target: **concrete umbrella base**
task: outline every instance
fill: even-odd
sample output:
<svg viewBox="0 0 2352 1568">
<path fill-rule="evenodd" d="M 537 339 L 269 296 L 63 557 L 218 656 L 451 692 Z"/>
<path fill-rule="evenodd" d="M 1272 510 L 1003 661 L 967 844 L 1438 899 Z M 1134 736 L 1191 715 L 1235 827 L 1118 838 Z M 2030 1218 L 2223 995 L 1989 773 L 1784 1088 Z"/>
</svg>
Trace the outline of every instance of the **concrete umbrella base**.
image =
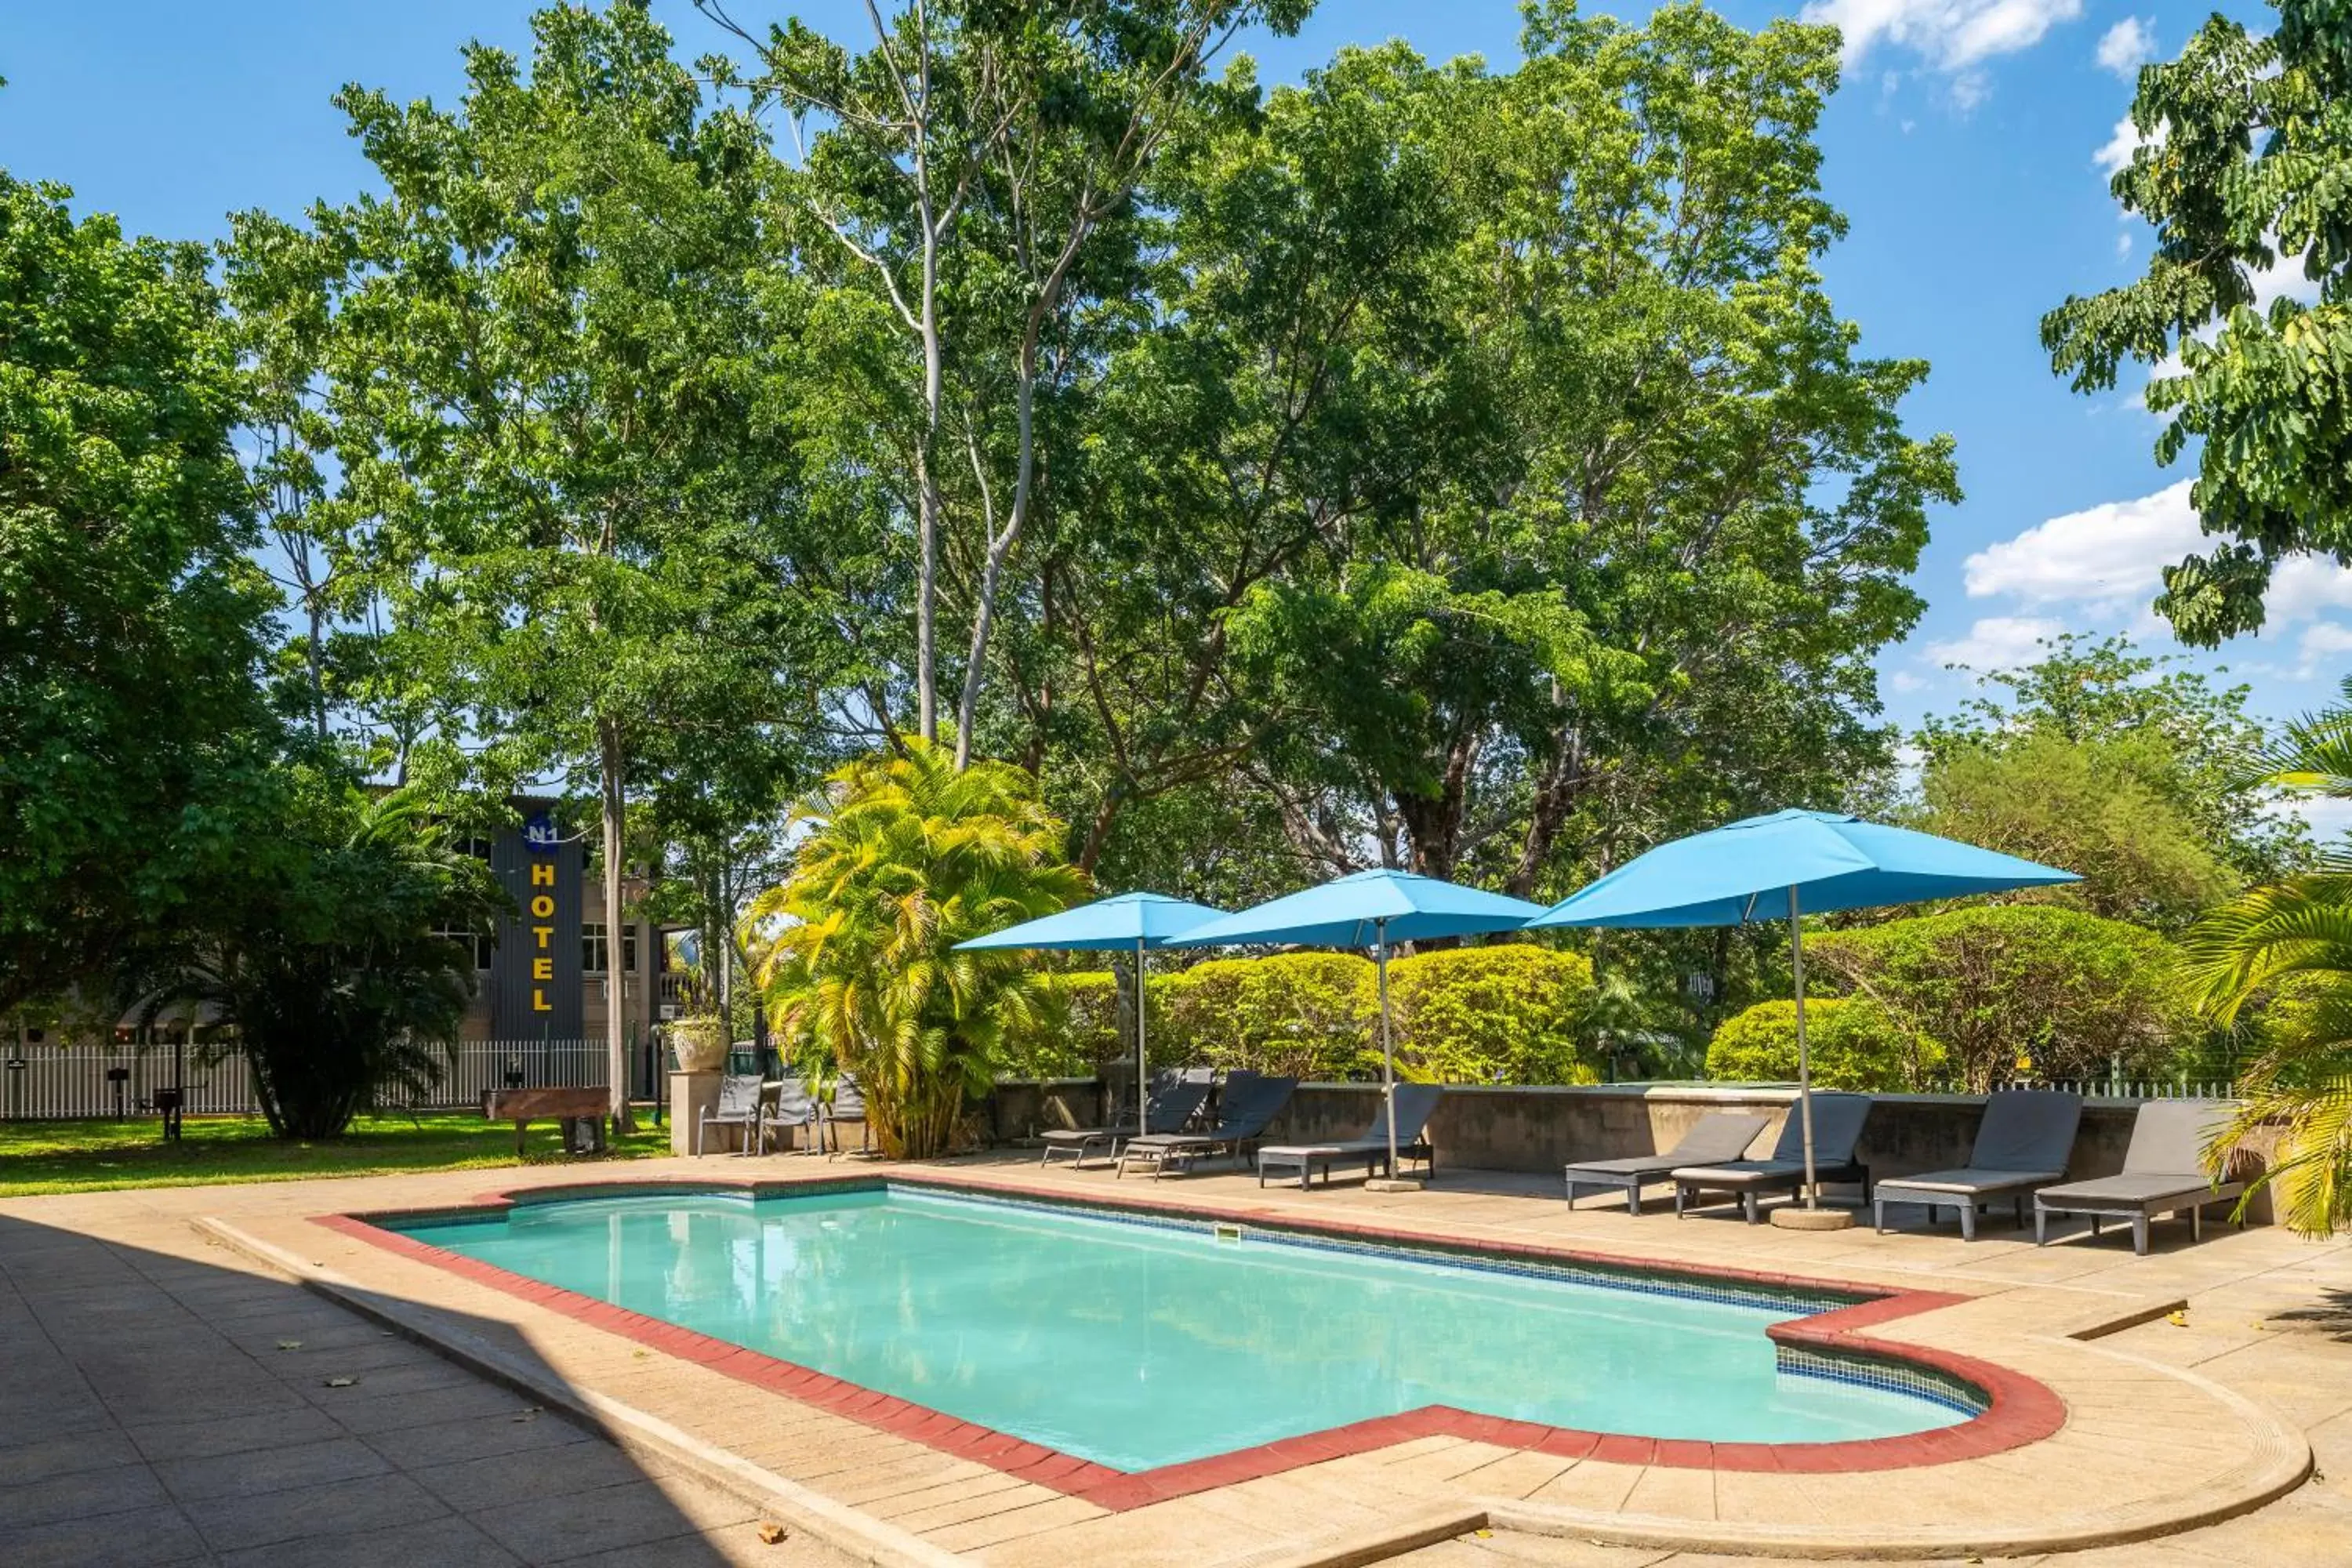
<svg viewBox="0 0 2352 1568">
<path fill-rule="evenodd" d="M 1365 1184 L 1365 1190 L 1375 1193 L 1406 1193 L 1422 1191 L 1425 1184 L 1419 1179 L 1377 1177 L 1369 1179 Z"/>
<path fill-rule="evenodd" d="M 1795 1205 L 1772 1209 L 1769 1214 L 1770 1223 L 1776 1227 L 1807 1231 L 1834 1231 L 1852 1227 L 1855 1219 L 1854 1212 L 1842 1208 L 1808 1209 Z"/>
</svg>

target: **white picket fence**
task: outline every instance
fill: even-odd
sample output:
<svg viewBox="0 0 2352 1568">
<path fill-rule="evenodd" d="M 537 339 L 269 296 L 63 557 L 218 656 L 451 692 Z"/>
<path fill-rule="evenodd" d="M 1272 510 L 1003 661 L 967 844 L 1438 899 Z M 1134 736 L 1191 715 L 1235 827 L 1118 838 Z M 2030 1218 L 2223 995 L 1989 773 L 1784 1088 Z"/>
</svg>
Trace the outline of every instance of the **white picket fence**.
<svg viewBox="0 0 2352 1568">
<path fill-rule="evenodd" d="M 151 1114 L 154 1092 L 173 1087 L 174 1068 L 170 1046 L 135 1051 L 35 1046 L 0 1061 L 0 1121 L 69 1120 Z M 413 1105 L 384 1106 L 385 1110 L 478 1108 L 486 1090 L 506 1087 L 604 1087 L 608 1082 L 605 1046 L 600 1040 L 464 1042 L 434 1092 Z M 232 1058 L 208 1067 L 184 1065 L 185 1115 L 259 1114 L 244 1058 Z"/>
</svg>

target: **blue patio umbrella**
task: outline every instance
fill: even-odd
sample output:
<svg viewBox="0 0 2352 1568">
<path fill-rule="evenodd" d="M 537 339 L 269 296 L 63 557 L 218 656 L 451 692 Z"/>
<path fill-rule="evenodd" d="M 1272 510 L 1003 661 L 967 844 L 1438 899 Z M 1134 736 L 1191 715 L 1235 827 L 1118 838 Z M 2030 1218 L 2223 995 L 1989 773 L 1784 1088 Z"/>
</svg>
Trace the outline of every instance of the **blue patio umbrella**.
<svg viewBox="0 0 2352 1568">
<path fill-rule="evenodd" d="M 958 951 L 1007 949 L 1104 951 L 1133 951 L 1136 963 L 1138 1100 L 1139 1131 L 1148 1132 L 1144 952 L 1225 912 L 1215 908 L 1150 892 L 1132 892 L 1104 899 L 956 944 Z"/>
<path fill-rule="evenodd" d="M 1787 810 L 1749 818 L 1659 846 L 1593 881 L 1528 923 L 1529 927 L 1681 928 L 1738 924 L 1787 916 L 1790 929 L 1808 1207 L 1816 1205 L 1809 1055 L 1806 1040 L 1801 915 L 1891 905 L 2075 881 L 2074 874 L 1957 841 L 1833 813 Z"/>
<path fill-rule="evenodd" d="M 1376 959 L 1383 1063 L 1383 1103 L 1392 1108 L 1394 1082 L 1392 1038 L 1387 973 L 1389 952 L 1393 943 L 1519 929 L 1541 910 L 1529 902 L 1411 873 L 1379 868 L 1351 875 L 1193 927 L 1166 944 L 1176 947 L 1265 942 L 1372 949 Z M 1391 1175 L 1396 1173 L 1396 1134 L 1393 1115 L 1387 1115 Z"/>
</svg>

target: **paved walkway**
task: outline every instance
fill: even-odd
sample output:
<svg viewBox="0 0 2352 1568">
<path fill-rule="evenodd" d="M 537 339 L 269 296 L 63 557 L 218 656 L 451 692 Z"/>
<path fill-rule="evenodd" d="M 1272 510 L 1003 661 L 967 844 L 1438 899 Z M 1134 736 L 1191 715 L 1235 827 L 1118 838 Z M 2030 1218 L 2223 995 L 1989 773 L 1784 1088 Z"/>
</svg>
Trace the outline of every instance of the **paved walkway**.
<svg viewBox="0 0 2352 1568">
<path fill-rule="evenodd" d="M 26 1205 L 0 1205 L 0 1561 L 12 1568 L 139 1568 L 165 1564 L 440 1568 L 563 1563 L 584 1568 L 688 1568 L 744 1563 L 824 1568 L 845 1561 L 814 1542 L 760 1543 L 751 1509 L 730 1496 L 627 1455 L 596 1436 L 200 1238 L 185 1222 L 122 1206 L 99 1237 L 20 1217 Z"/>
<path fill-rule="evenodd" d="M 60 1501 L 72 1477 L 120 1520 L 144 1509 L 157 1550 L 115 1552 L 93 1521 L 59 1530 L 29 1562 L 248 1561 L 232 1554 L 310 1540 L 270 1562 L 368 1561 L 316 1554 L 315 1531 L 361 1520 L 352 1539 L 391 1538 L 385 1514 L 305 1512 L 291 1494 L 368 1482 L 420 1504 L 389 1510 L 400 1531 L 447 1531 L 500 1561 L 820 1562 L 822 1548 L 753 1544 L 747 1510 L 658 1464 L 629 1458 L 544 1415 L 518 1422 L 520 1401 L 194 1240 L 192 1223 L 213 1215 L 278 1247 L 298 1270 L 340 1273 L 386 1309 L 419 1313 L 873 1520 L 928 1552 L 970 1552 L 1001 1564 L 1268 1563 L 1328 1547 L 1349 1525 L 1405 1525 L 1480 1500 L 1519 1499 L 1565 1537 L 1502 1531 L 1428 1547 L 1412 1562 L 1720 1564 L 1737 1560 L 1590 1544 L 1576 1521 L 1628 1513 L 1738 1525 L 1771 1511 L 1771 1479 L 1558 1462 L 1457 1438 L 1423 1439 L 1117 1515 L 646 1348 L 439 1269 L 320 1230 L 308 1216 L 336 1210 L 460 1201 L 488 1190 L 579 1178 L 578 1170 L 539 1170 L 109 1194 L 0 1203 L 0 1273 L 19 1294 L 0 1304 L 0 1343 L 13 1366 L 29 1326 L 51 1367 L 25 1386 L 86 1387 L 94 1402 L 35 1405 L 62 1457 L 0 1492 L 0 1531 Z M 972 1182 L 1111 1193 L 1276 1215 L 1307 1215 L 1445 1235 L 1947 1291 L 1969 1300 L 1885 1331 L 1998 1359 L 2048 1379 L 2075 1407 L 2067 1458 L 2021 1449 L 1963 1487 L 1930 1468 L 1809 1483 L 1801 1499 L 1817 1521 L 2034 1518 L 2184 1493 L 2242 1463 L 2255 1424 L 2307 1435 L 2325 1478 L 2245 1518 L 2168 1539 L 2048 1561 L 2084 1568 L 2231 1561 L 2244 1568 L 2352 1563 L 2352 1247 L 2307 1245 L 2274 1229 L 2216 1234 L 2198 1247 L 2166 1230 L 2144 1260 L 2113 1238 L 2037 1249 L 1997 1227 L 1966 1248 L 1948 1235 L 1799 1235 L 1717 1219 L 1632 1218 L 1613 1207 L 1565 1208 L 1544 1181 L 1458 1172 L 1427 1193 L 1383 1196 L 1346 1185 L 1306 1195 L 1213 1175 L 1159 1185 L 998 1161 L 961 1167 Z M 234 1482 L 196 1469 L 173 1489 L 169 1465 L 205 1454 L 148 1451 L 141 1432 L 168 1427 L 187 1443 L 270 1431 L 269 1458 L 226 1468 L 260 1476 L 289 1534 L 238 1540 L 197 1492 Z M 764 1161 L 653 1162 L 593 1173 L 624 1179 L 838 1176 L 846 1167 L 784 1156 Z M 2189 1327 L 2154 1321 L 2084 1347 L 2063 1337 L 2070 1324 L 2186 1297 Z M 134 1350 L 75 1307 L 126 1289 L 171 1329 L 137 1325 Z M 565 1531 L 566 1496 L 610 1501 L 614 1523 Z M 2112 1495 L 2080 1463 L 2100 1452 L 2136 1485 Z M 0 1446 L 23 1434 L 15 1391 L 0 1382 Z M 265 1402 L 189 1421 L 175 1398 Z M 279 1441 L 265 1415 L 332 1423 Z M 282 1326 L 324 1312 L 348 1339 Z M 321 1351 L 336 1344 L 384 1362 L 342 1365 Z M 534 1455 L 540 1429 L 569 1435 L 561 1451 Z M 43 1472 L 65 1489 L 38 1501 Z M 418 1563 L 474 1559 L 402 1552 Z M 300 1466 L 364 1466 L 331 1476 Z"/>
</svg>

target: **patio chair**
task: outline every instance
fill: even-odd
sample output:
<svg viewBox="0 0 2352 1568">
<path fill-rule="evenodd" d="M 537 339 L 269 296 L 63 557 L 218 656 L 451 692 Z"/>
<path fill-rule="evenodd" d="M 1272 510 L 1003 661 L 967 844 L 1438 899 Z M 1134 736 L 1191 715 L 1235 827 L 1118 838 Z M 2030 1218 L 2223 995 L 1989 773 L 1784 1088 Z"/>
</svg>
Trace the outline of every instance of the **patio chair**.
<svg viewBox="0 0 2352 1568">
<path fill-rule="evenodd" d="M 2121 1173 L 2044 1188 L 2034 1194 L 2036 1244 L 2046 1245 L 2048 1221 L 2052 1215 L 2088 1215 L 2093 1237 L 2099 1236 L 2104 1219 L 2129 1220 L 2136 1255 L 2146 1255 L 2151 1221 L 2157 1215 L 2188 1211 L 2194 1240 L 2201 1239 L 2202 1206 L 2242 1197 L 2246 1185 L 2240 1180 L 2213 1181 L 2203 1166 L 2204 1149 L 2226 1124 L 2234 1108 L 2228 1102 L 2180 1100 L 2150 1101 L 2139 1106 Z"/>
<path fill-rule="evenodd" d="M 1145 1102 L 1149 1128 L 1169 1131 L 1182 1130 L 1206 1101 L 1213 1084 L 1205 1074 L 1185 1073 L 1156 1082 Z M 1040 1165 L 1049 1164 L 1056 1155 L 1066 1156 L 1080 1165 L 1097 1150 L 1115 1156 L 1121 1143 L 1139 1132 L 1134 1122 L 1122 1121 L 1107 1127 L 1050 1130 L 1042 1134 L 1044 1147 Z"/>
<path fill-rule="evenodd" d="M 744 1129 L 744 1149 L 751 1148 L 753 1138 L 763 1126 L 769 1102 L 765 1086 L 759 1073 L 730 1073 L 722 1077 L 716 1102 L 703 1109 L 698 1122 L 694 1153 L 699 1158 L 706 1151 L 707 1133 L 713 1126 Z"/>
<path fill-rule="evenodd" d="M 1117 1173 L 1122 1178 L 1130 1163 L 1150 1167 L 1155 1180 L 1171 1170 L 1187 1171 L 1195 1161 L 1223 1152 L 1241 1158 L 1286 1105 L 1298 1082 L 1295 1078 L 1266 1077 L 1244 1070 L 1228 1074 L 1220 1091 L 1216 1122 L 1199 1132 L 1172 1131 L 1129 1138 L 1119 1154 Z"/>
<path fill-rule="evenodd" d="M 1258 1183 L 1263 1187 L 1271 1170 L 1296 1169 L 1301 1190 L 1307 1189 L 1313 1171 L 1319 1166 L 1328 1186 L 1332 1163 L 1363 1160 L 1368 1178 L 1376 1170 L 1392 1176 L 1395 1171 L 1389 1169 L 1389 1105 L 1383 1104 L 1365 1133 L 1356 1138 L 1324 1143 L 1262 1146 L 1256 1152 Z M 1442 1084 L 1401 1084 L 1394 1085 L 1395 1140 L 1399 1161 L 1420 1159 L 1427 1176 L 1433 1180 L 1433 1151 L 1422 1133 L 1444 1092 Z"/>
<path fill-rule="evenodd" d="M 853 1075 L 844 1072 L 837 1077 L 831 1098 L 819 1103 L 819 1142 L 821 1146 L 830 1145 L 828 1157 L 837 1157 L 842 1152 L 838 1129 L 842 1122 L 856 1122 L 861 1129 L 861 1155 L 871 1153 L 871 1131 L 862 1093 Z"/>
<path fill-rule="evenodd" d="M 1790 1105 L 1770 1157 L 1761 1160 L 1734 1160 L 1673 1170 L 1676 1217 L 1684 1217 L 1691 1201 L 1713 1191 L 1738 1197 L 1748 1224 L 1759 1223 L 1761 1197 L 1773 1193 L 1799 1194 L 1805 1181 L 1803 1118 L 1799 1104 Z M 1853 1154 L 1874 1101 L 1868 1095 L 1831 1092 L 1811 1095 L 1816 1184 L 1859 1184 L 1864 1205 L 1871 1199 L 1870 1170 Z"/>
<path fill-rule="evenodd" d="M 1752 1113 L 1719 1111 L 1704 1114 L 1673 1148 L 1651 1154 L 1580 1163 L 1565 1166 L 1566 1197 L 1572 1210 L 1580 1187 L 1622 1189 L 1630 1215 L 1642 1215 L 1643 1184 L 1664 1178 L 1677 1169 L 1739 1160 L 1765 1128 L 1767 1118 Z"/>
<path fill-rule="evenodd" d="M 767 1131 L 783 1131 L 790 1148 L 789 1135 L 793 1129 L 806 1129 L 810 1134 L 804 1152 L 816 1152 L 822 1110 L 803 1077 L 788 1076 L 769 1082 L 770 1096 L 765 1128 L 760 1138 L 760 1151 L 765 1153 Z"/>
<path fill-rule="evenodd" d="M 2012 1089 L 1990 1095 L 1967 1167 L 1936 1171 L 1879 1183 L 1875 1199 L 1875 1228 L 1886 1229 L 1885 1212 L 1890 1202 L 1926 1205 L 1931 1226 L 1946 1205 L 1958 1210 L 1964 1241 L 1974 1240 L 1976 1217 L 1983 1205 L 2000 1196 L 2013 1199 L 2019 1226 L 2024 1224 L 2026 1197 L 2039 1190 L 2063 1182 L 2081 1116 L 2082 1096 L 2072 1091 Z"/>
</svg>

